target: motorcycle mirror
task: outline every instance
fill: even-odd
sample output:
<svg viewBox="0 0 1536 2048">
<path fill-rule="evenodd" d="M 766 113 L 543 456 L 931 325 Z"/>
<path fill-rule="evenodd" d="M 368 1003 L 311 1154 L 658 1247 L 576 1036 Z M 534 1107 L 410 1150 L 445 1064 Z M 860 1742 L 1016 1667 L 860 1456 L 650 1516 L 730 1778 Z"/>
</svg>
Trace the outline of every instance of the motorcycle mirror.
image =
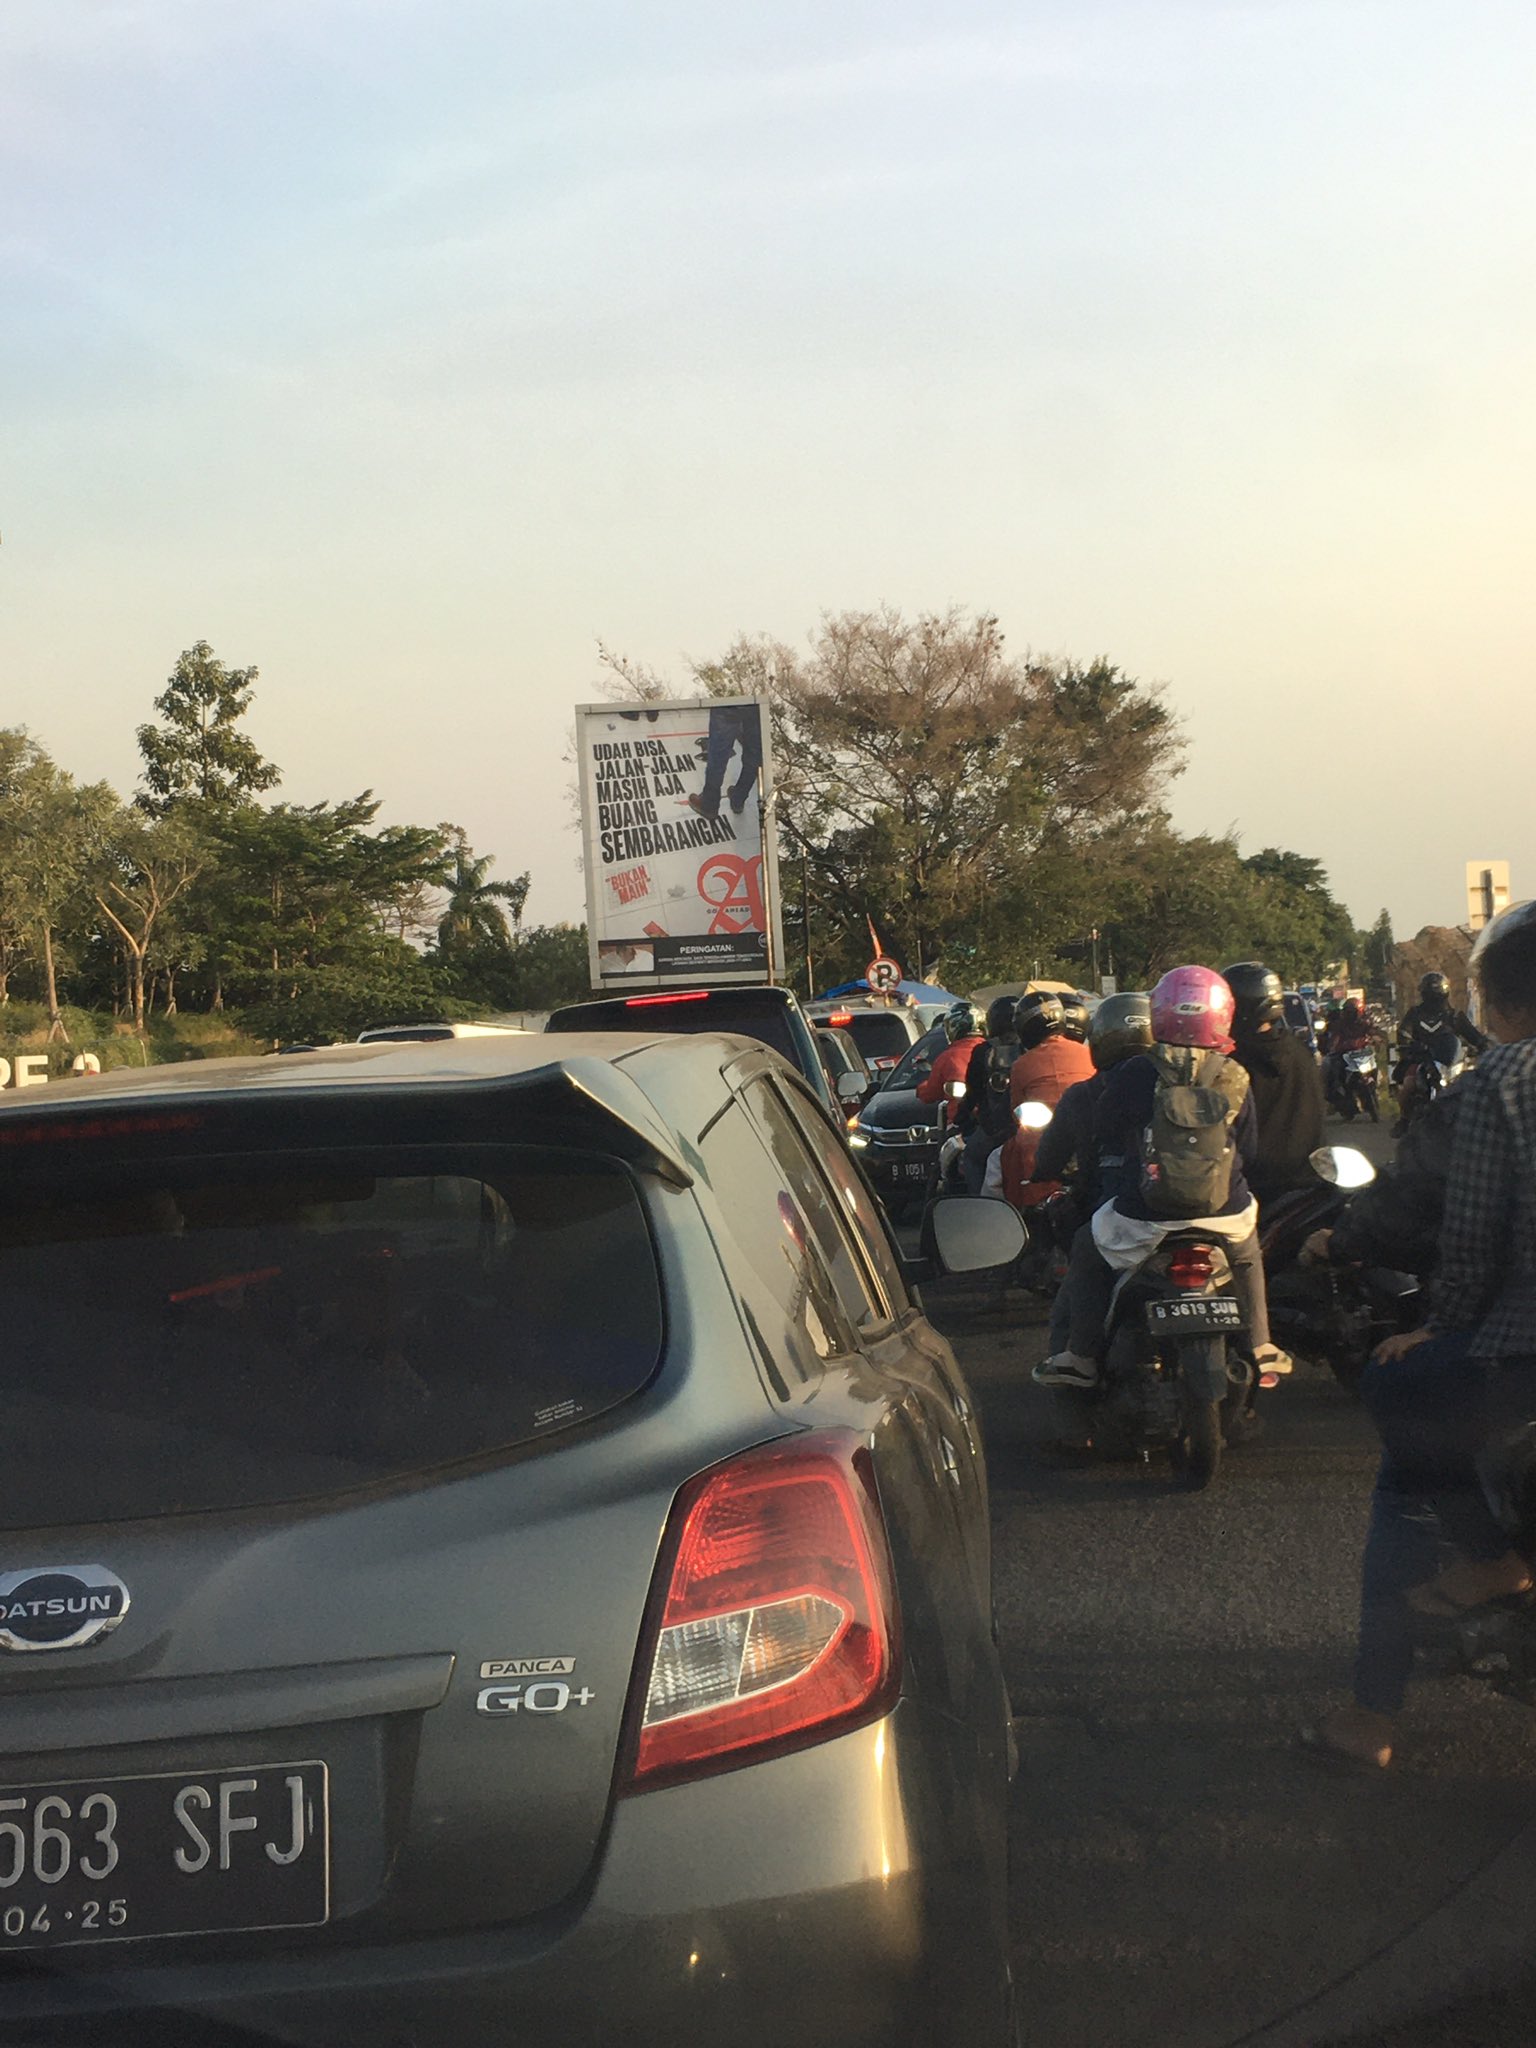
<svg viewBox="0 0 1536 2048">
<path fill-rule="evenodd" d="M 1376 1179 L 1376 1169 L 1367 1157 L 1355 1148 L 1335 1145 L 1320 1147 L 1310 1155 L 1310 1164 L 1319 1177 L 1345 1191 L 1354 1191 L 1367 1185 Z"/>
<path fill-rule="evenodd" d="M 938 1260 L 946 1272 L 954 1274 L 982 1271 L 1010 1264 L 1024 1248 L 1026 1237 L 1022 1220 L 1009 1203 L 998 1200 L 939 1201 L 933 1208 L 933 1233 Z"/>
<path fill-rule="evenodd" d="M 858 1074 L 849 1072 L 839 1076 L 836 1085 L 836 1097 L 845 1109 L 861 1107 L 867 1090 L 864 1082 Z"/>
<path fill-rule="evenodd" d="M 966 1083 L 961 1080 L 952 1080 L 944 1084 L 944 1092 L 947 1098 L 953 1101 L 961 1101 L 967 1093 Z"/>
<path fill-rule="evenodd" d="M 1053 1119 L 1053 1112 L 1046 1104 L 1036 1101 L 1030 1101 L 1018 1105 L 1013 1113 L 1017 1122 L 1022 1129 L 1038 1131 L 1045 1129 Z"/>
</svg>

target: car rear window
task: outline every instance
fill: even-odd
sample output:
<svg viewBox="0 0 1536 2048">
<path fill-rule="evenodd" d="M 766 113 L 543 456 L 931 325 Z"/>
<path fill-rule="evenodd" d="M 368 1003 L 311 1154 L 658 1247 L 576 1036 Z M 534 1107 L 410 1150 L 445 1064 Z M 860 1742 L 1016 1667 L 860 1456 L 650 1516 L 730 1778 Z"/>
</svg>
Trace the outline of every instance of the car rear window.
<svg viewBox="0 0 1536 2048">
<path fill-rule="evenodd" d="M 733 1032 L 765 1043 L 798 1068 L 803 1056 L 792 1034 L 787 1007 L 781 1004 L 767 1005 L 734 991 L 722 990 L 680 998 L 664 995 L 659 999 L 644 998 L 576 1006 L 551 1016 L 548 1028 L 552 1031 L 613 1030 L 686 1034 Z"/>
<path fill-rule="evenodd" d="M 885 1087 L 892 1090 L 914 1087 L 921 1078 L 919 1068 L 926 1068 L 947 1042 L 942 1027 L 935 1027 L 927 1032 L 910 1048 L 897 1068 L 889 1077 Z"/>
<path fill-rule="evenodd" d="M 635 1187 L 621 1166 L 602 1159 L 511 1150 L 429 1160 L 339 1156 L 316 1166 L 249 1161 L 155 1166 L 46 1192 L 12 1187 L 0 1203 L 0 1320 L 5 1332 L 6 1425 L 0 1436 L 0 1527 L 21 1528 L 250 1505 L 321 1494 L 526 1443 L 613 1406 L 651 1378 L 663 1344 L 662 1303 L 652 1241 Z"/>
<path fill-rule="evenodd" d="M 896 1015 L 875 1011 L 853 1012 L 847 1027 L 866 1059 L 883 1058 L 901 1058 L 912 1042 L 910 1032 L 904 1020 Z"/>
</svg>

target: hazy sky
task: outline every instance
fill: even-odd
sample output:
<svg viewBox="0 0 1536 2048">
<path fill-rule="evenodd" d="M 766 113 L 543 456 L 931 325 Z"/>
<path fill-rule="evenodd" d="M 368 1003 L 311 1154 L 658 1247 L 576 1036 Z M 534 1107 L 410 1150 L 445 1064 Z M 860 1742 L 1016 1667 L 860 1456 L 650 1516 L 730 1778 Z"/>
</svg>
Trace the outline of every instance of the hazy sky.
<svg viewBox="0 0 1536 2048">
<path fill-rule="evenodd" d="M 1508 857 L 1517 894 L 1536 893 L 1532 480 L 1536 473 L 1536 11 L 1527 0 L 929 0 L 677 0 L 5 0 L 0 29 L 0 724 L 24 721 L 79 775 L 134 781 L 133 733 L 181 648 L 205 636 L 227 661 L 262 669 L 252 729 L 297 801 L 378 789 L 391 819 L 458 819 L 505 870 L 533 869 L 532 918 L 581 915 L 561 756 L 571 705 L 596 691 L 595 638 L 662 668 L 719 651 L 739 628 L 800 640 L 825 609 L 978 605 L 998 612 L 1015 648 L 1109 658 L 1167 686 L 1192 741 L 1176 820 L 1318 855 L 1362 921 L 1386 902 L 1401 929 L 1461 917 L 1464 860 Z"/>
</svg>

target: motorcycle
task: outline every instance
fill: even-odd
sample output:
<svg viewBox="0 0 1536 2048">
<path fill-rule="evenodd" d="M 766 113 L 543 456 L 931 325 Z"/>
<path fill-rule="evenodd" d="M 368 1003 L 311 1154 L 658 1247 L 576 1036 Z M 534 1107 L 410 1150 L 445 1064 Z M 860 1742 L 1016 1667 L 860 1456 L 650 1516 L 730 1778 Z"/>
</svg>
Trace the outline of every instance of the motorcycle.
<svg viewBox="0 0 1536 2048">
<path fill-rule="evenodd" d="M 1414 1117 L 1456 1081 L 1466 1069 L 1467 1049 L 1453 1027 L 1445 1024 L 1428 1033 L 1405 1056 L 1398 1070 L 1399 1114 L 1398 1136 L 1407 1129 Z"/>
<path fill-rule="evenodd" d="M 1058 1219 L 1049 1214 L 1051 1203 L 1017 1212 L 1025 1230 L 1025 1245 L 1007 1270 L 1004 1282 L 1048 1297 L 1053 1295 L 1065 1271 L 1065 1254 L 1059 1243 Z M 925 1252 L 932 1240 L 932 1211 L 939 1201 L 970 1198 L 961 1173 L 966 1141 L 953 1133 L 943 1143 L 925 1202 L 921 1239 Z M 1024 1103 L 1015 1108 L 1014 1117 L 1022 1129 L 1042 1130 L 1051 1120 L 1051 1109 L 1040 1103 Z M 945 1093 L 953 1101 L 964 1099 L 966 1083 L 957 1081 L 946 1084 Z M 1000 1193 L 992 1193 L 986 1198 L 1002 1199 Z"/>
<path fill-rule="evenodd" d="M 1379 1065 L 1374 1047 L 1346 1050 L 1339 1056 L 1329 1103 L 1345 1121 L 1353 1121 L 1357 1114 L 1364 1112 L 1373 1123 L 1379 1120 Z"/>
<path fill-rule="evenodd" d="M 1112 1454 L 1166 1448 L 1175 1479 L 1193 1490 L 1207 1487 L 1218 1472 L 1224 1443 L 1240 1436 L 1254 1387 L 1253 1366 L 1236 1348 L 1244 1327 L 1225 1247 L 1218 1236 L 1196 1225 L 1170 1233 L 1143 1263 L 1117 1281 L 1108 1320 L 1108 1345 L 1097 1387 L 1068 1397 L 1092 1404 L 1091 1436 L 1096 1446 Z"/>
<path fill-rule="evenodd" d="M 1312 1154 L 1311 1162 L 1318 1177 L 1316 1186 L 1290 1191 L 1262 1205 L 1259 1232 L 1273 1339 L 1294 1355 L 1326 1363 L 1343 1386 L 1353 1389 L 1375 1346 L 1386 1336 L 1413 1328 L 1423 1319 L 1420 1281 L 1412 1274 L 1385 1268 L 1301 1264 L 1302 1247 L 1314 1233 L 1335 1226 L 1352 1192 L 1375 1178 L 1375 1170 L 1360 1151 L 1331 1145 Z"/>
</svg>

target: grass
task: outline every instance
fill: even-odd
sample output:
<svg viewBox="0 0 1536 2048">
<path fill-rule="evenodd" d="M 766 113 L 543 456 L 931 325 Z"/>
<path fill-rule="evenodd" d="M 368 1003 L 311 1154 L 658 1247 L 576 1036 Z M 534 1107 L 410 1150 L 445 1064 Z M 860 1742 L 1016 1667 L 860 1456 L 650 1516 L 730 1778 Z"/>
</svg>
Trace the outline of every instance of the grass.
<svg viewBox="0 0 1536 2048">
<path fill-rule="evenodd" d="M 142 1036 L 123 1020 L 106 1013 L 65 1006 L 61 1013 L 68 1038 L 48 1044 L 48 1017 L 45 1005 L 15 1001 L 0 1007 L 0 1058 L 12 1064 L 18 1054 L 46 1054 L 50 1079 L 67 1077 L 77 1053 L 94 1052 L 104 1071 L 153 1064 L 262 1053 L 266 1043 L 243 1033 L 235 1016 L 197 1013 L 152 1018 Z"/>
</svg>

